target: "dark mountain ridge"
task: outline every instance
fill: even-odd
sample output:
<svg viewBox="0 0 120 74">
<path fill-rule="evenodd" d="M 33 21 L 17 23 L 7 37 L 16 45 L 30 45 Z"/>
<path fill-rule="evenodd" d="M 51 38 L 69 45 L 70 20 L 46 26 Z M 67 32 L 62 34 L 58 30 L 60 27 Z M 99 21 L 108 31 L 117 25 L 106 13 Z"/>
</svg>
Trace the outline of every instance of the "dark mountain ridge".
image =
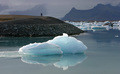
<svg viewBox="0 0 120 74">
<path fill-rule="evenodd" d="M 73 7 L 70 12 L 63 17 L 62 20 L 78 21 L 103 21 L 110 20 L 111 21 L 116 20 L 120 20 L 120 6 L 119 5 L 115 6 L 113 6 L 110 4 L 105 5 L 101 4 L 98 4 L 98 5 L 91 9 L 87 10 L 77 10 L 77 9 Z"/>
</svg>

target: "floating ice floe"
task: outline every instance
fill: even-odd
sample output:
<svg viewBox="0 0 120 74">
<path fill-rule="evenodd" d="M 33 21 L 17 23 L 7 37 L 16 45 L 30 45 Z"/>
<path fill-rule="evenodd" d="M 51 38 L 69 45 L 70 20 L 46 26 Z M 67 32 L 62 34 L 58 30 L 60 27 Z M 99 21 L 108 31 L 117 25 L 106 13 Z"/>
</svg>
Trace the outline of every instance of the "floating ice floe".
<svg viewBox="0 0 120 74">
<path fill-rule="evenodd" d="M 115 35 L 115 37 L 120 37 L 117 35 Z"/>
<path fill-rule="evenodd" d="M 105 30 L 106 30 L 108 29 L 104 26 L 91 26 L 91 29 L 94 31 Z"/>
<path fill-rule="evenodd" d="M 19 49 L 19 53 L 23 54 L 38 55 L 50 55 L 59 54 L 74 53 L 72 54 L 79 53 L 84 53 L 84 52 L 87 48 L 82 42 L 73 37 L 69 37 L 68 35 L 64 33 L 63 36 L 58 36 L 56 37 L 52 40 L 46 41 L 48 42 L 40 43 L 35 43 L 24 46 Z"/>
<path fill-rule="evenodd" d="M 49 55 L 58 54 L 62 54 L 63 53 L 60 48 L 59 46 L 53 44 L 47 43 L 34 43 L 32 44 L 31 44 L 24 46 L 19 49 L 19 53 L 22 54 L 36 55 Z"/>
<path fill-rule="evenodd" d="M 97 22 L 98 21 L 92 22 L 93 21 L 89 22 L 85 22 L 81 21 L 77 22 L 71 21 L 66 21 L 66 23 L 68 23 L 72 24 L 77 27 L 81 29 L 82 30 L 86 31 L 87 29 L 87 31 L 90 30 L 96 31 L 107 30 L 112 29 L 116 29 L 120 30 L 119 26 L 120 28 L 120 21 L 111 21 Z M 96 29 L 92 29 L 92 26 L 96 27 L 94 28 Z M 106 29 L 105 28 L 106 26 Z"/>
<path fill-rule="evenodd" d="M 83 53 L 87 48 L 82 42 L 73 37 L 69 37 L 68 35 L 64 33 L 63 36 L 58 36 L 56 37 L 52 40 L 47 41 L 47 43 L 50 43 L 55 44 L 61 47 L 61 49 L 63 52 L 64 53 Z"/>
<path fill-rule="evenodd" d="M 102 26 L 91 26 L 92 29 L 106 29 L 106 27 Z"/>
<path fill-rule="evenodd" d="M 1 52 L 0 53 L 0 57 L 8 58 L 12 58 L 21 57 L 21 55 L 17 52 L 19 51 L 3 51 Z"/>
</svg>

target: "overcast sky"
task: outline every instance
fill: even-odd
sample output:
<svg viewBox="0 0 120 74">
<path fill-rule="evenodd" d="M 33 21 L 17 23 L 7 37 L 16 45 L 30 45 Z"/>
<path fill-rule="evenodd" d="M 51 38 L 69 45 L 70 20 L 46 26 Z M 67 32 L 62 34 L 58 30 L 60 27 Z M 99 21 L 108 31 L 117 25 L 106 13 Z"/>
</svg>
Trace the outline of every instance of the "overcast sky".
<svg viewBox="0 0 120 74">
<path fill-rule="evenodd" d="M 95 6 L 100 3 L 103 4 L 107 4 L 118 5 L 116 4 L 120 3 L 120 0 L 0 0 L 0 4 L 3 5 L 9 6 L 9 9 L 4 10 L 3 12 L 7 12 L 6 13 L 10 11 L 22 10 L 26 10 L 31 8 L 37 5 L 44 5 L 42 6 L 46 7 L 47 15 L 52 16 L 59 18 L 64 16 L 65 14 L 69 12 L 72 7 L 76 7 L 74 8 L 83 10 L 87 9 L 90 9 L 94 7 Z"/>
</svg>

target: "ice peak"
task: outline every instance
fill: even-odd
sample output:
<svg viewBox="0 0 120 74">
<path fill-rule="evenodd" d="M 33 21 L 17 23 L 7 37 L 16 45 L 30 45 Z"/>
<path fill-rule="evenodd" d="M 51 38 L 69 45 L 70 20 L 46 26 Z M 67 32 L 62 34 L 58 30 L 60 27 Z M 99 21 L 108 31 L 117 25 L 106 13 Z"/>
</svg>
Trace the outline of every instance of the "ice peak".
<svg viewBox="0 0 120 74">
<path fill-rule="evenodd" d="M 68 34 L 64 33 L 63 34 L 64 37 L 68 37 Z"/>
</svg>

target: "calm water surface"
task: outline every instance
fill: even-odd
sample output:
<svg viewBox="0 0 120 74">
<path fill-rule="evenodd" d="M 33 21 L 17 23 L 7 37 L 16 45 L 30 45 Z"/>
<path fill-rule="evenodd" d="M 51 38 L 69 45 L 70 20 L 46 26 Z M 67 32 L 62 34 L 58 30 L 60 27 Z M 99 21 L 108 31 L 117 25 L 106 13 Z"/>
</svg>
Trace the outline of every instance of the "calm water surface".
<svg viewBox="0 0 120 74">
<path fill-rule="evenodd" d="M 13 37 L 1 37 L 0 40 L 0 74 L 120 74 L 120 31 L 118 30 L 111 30 L 107 31 L 97 31 L 95 32 L 89 31 L 86 33 L 85 33 L 75 36 L 74 37 L 83 42 L 88 48 L 88 50 L 84 53 L 86 54 L 72 54 L 62 55 L 44 56 L 22 56 L 18 55 L 17 51 L 18 51 L 20 47 L 27 44 L 37 42 L 43 42 L 51 39 L 54 37 L 30 37 L 32 38 L 26 37 L 19 37 L 21 38 Z"/>
</svg>

